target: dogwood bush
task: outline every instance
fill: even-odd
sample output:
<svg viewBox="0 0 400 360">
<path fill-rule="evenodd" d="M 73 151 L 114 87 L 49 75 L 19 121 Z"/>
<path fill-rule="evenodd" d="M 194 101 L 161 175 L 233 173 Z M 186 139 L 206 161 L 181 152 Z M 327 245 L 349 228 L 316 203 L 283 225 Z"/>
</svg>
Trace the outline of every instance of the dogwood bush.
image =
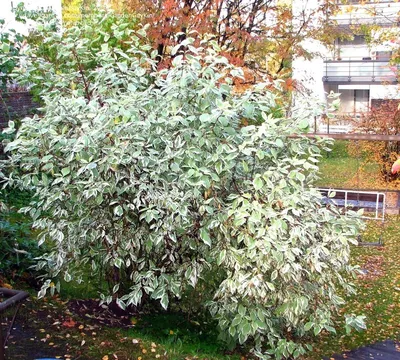
<svg viewBox="0 0 400 360">
<path fill-rule="evenodd" d="M 56 35 L 52 48 L 61 57 L 69 57 L 71 70 L 58 73 L 53 63 L 40 59 L 28 63 L 19 76 L 37 74 L 36 67 L 46 68 L 48 92 L 43 94 L 43 115 L 23 119 L 14 141 L 7 143 L 8 160 L 2 163 L 3 184 L 35 190 L 35 201 L 22 210 L 34 218 L 34 227 L 40 230 L 39 243 L 46 243 L 53 249 L 40 260 L 37 266 L 49 272 L 40 295 L 57 286 L 54 280 L 62 277 L 67 281 L 84 281 L 85 271 L 102 272 L 112 285 L 111 293 L 102 295 L 104 302 L 116 301 L 120 307 L 139 305 L 150 299 L 159 300 L 164 309 L 188 287 L 195 287 L 205 270 L 219 272 L 225 279 L 215 287 L 214 297 L 204 304 L 218 321 L 222 336 L 227 342 L 252 344 L 253 352 L 262 359 L 297 356 L 307 351 L 299 338 L 310 333 L 317 335 L 323 330 L 334 331 L 332 315 L 343 302 L 338 290 L 353 291 L 347 277 L 355 271 L 349 264 L 349 245 L 357 234 L 359 223 L 350 216 L 343 217 L 334 207 L 327 210 L 312 182 L 317 178 L 320 150 L 327 144 L 322 140 L 290 136 L 307 131 L 308 119 L 305 112 L 297 112 L 290 118 L 274 118 L 270 113 L 275 106 L 276 95 L 270 90 L 272 84 L 261 84 L 241 94 L 235 94 L 230 82 L 241 73 L 219 54 L 217 45 L 211 41 L 195 48 L 189 38 L 174 50 L 175 55 L 171 69 L 156 71 L 154 57 L 133 32 L 124 49 L 108 47 L 106 39 L 95 55 L 89 50 L 90 42 L 77 41 L 75 32 L 68 30 L 66 34 Z M 349 319 L 348 324 L 363 328 L 362 318 Z M 240 127 L 244 119 L 250 122 L 263 122 L 261 126 Z M 79 65 L 90 61 L 95 56 L 97 65 L 85 68 Z M 79 44 L 74 56 L 73 48 L 64 44 Z M 8 132 L 15 131 L 11 122 Z"/>
</svg>

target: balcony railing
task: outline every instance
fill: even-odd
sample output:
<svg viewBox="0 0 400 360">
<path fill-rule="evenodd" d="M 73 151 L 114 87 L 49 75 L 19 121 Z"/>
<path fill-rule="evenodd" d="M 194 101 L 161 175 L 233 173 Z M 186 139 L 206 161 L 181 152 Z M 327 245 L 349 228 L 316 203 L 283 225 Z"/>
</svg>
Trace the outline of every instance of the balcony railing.
<svg viewBox="0 0 400 360">
<path fill-rule="evenodd" d="M 397 73 L 399 69 L 398 67 L 389 65 L 388 60 L 324 60 L 324 72 L 323 81 L 330 83 L 397 83 Z"/>
<path fill-rule="evenodd" d="M 379 15 L 367 17 L 358 16 L 358 14 L 347 14 L 343 17 L 339 17 L 337 16 L 332 18 L 336 21 L 338 26 L 347 28 L 351 25 L 377 25 L 381 27 L 390 27 L 398 24 L 397 13 L 392 15 L 382 16 Z"/>
<path fill-rule="evenodd" d="M 398 13 L 400 9 L 400 3 L 397 1 L 386 1 L 382 0 L 378 1 L 370 0 L 371 1 L 359 0 L 348 0 L 344 2 L 337 0 L 338 5 L 350 5 L 352 9 L 338 12 L 329 19 L 336 20 L 339 26 L 346 26 L 360 24 L 373 24 L 385 27 L 386 26 L 391 26 L 398 25 Z"/>
<path fill-rule="evenodd" d="M 340 0 L 336 0 L 336 3 L 340 5 L 355 5 L 359 4 L 360 5 L 364 5 L 373 4 L 373 5 L 380 4 L 391 3 L 395 3 L 398 1 L 394 0 L 380 0 L 380 2 L 377 2 L 373 0 L 346 0 L 344 1 Z"/>
</svg>

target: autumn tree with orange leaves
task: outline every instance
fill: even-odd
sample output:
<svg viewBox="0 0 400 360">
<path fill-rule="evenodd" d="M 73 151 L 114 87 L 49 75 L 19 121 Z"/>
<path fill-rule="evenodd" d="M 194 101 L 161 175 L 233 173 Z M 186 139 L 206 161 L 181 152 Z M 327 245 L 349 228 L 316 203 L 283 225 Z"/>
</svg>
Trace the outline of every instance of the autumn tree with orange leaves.
<svg viewBox="0 0 400 360">
<path fill-rule="evenodd" d="M 393 174 L 391 171 L 391 166 L 400 156 L 400 143 L 397 141 L 384 141 L 380 142 L 372 141 L 363 141 L 361 142 L 352 142 L 348 144 L 349 153 L 356 157 L 362 157 L 365 164 L 370 163 L 375 163 L 379 164 L 381 176 L 381 180 L 385 182 L 397 180 L 400 178 L 399 174 Z M 385 100 L 380 103 L 372 106 L 371 110 L 363 114 L 356 127 L 355 132 L 360 133 L 388 135 L 398 135 L 400 132 L 400 117 L 399 100 Z"/>
<path fill-rule="evenodd" d="M 245 64 L 251 67 L 255 67 L 275 78 L 284 76 L 290 68 L 291 58 L 298 56 L 311 57 L 302 44 L 303 39 L 318 39 L 329 45 L 337 35 L 338 30 L 334 23 L 327 21 L 327 15 L 337 10 L 337 5 L 335 1 L 322 2 L 312 9 L 304 2 L 299 2 L 295 9 L 290 1 L 263 0 L 109 0 L 105 2 L 109 4 L 117 11 L 134 13 L 141 18 L 142 23 L 150 24 L 148 35 L 158 53 L 158 58 L 161 64 L 167 67 L 171 59 L 169 55 L 172 47 L 185 39 L 188 33 L 192 37 L 197 33 L 199 38 L 205 34 L 213 34 L 218 43 L 225 51 L 224 55 L 237 65 Z"/>
</svg>

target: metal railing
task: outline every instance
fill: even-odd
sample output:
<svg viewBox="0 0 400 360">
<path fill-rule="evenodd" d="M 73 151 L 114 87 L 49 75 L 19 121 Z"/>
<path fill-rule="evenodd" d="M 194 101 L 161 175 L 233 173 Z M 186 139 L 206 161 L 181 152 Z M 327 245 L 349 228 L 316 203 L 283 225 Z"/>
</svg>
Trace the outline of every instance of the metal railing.
<svg viewBox="0 0 400 360">
<path fill-rule="evenodd" d="M 377 16 L 366 17 L 362 17 L 355 15 L 348 14 L 346 17 L 342 18 L 337 17 L 333 17 L 333 21 L 334 20 L 338 26 L 348 28 L 349 25 L 377 25 L 381 27 L 389 27 L 397 24 L 397 19 L 394 15 L 382 16 L 377 15 Z"/>
<path fill-rule="evenodd" d="M 390 66 L 387 60 L 366 60 L 324 60 L 324 71 L 323 82 L 350 82 L 373 83 L 397 83 L 397 73 L 398 67 Z"/>
<path fill-rule="evenodd" d="M 353 210 L 360 209 L 364 209 L 367 213 L 371 213 L 371 216 L 365 215 L 360 216 L 360 218 L 378 220 L 384 221 L 385 217 L 386 199 L 385 193 L 372 191 L 364 191 L 341 189 L 318 188 L 324 197 L 324 202 L 327 204 L 334 204 L 337 206 L 344 207 L 346 212 L 347 209 Z M 328 196 L 333 193 L 333 197 Z"/>
<path fill-rule="evenodd" d="M 392 0 L 381 0 L 378 4 L 376 1 L 370 0 L 345 0 L 347 1 L 340 0 L 336 0 L 336 3 L 340 5 L 358 5 L 356 4 L 362 5 L 371 4 L 373 5 L 387 3 L 395 3 L 398 1 Z"/>
</svg>

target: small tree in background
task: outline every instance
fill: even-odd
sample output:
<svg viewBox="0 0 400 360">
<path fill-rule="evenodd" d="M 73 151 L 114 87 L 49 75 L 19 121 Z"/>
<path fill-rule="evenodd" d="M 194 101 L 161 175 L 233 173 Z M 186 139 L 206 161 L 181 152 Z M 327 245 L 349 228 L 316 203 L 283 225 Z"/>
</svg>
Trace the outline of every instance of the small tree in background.
<svg viewBox="0 0 400 360">
<path fill-rule="evenodd" d="M 1 163 L 2 181 L 5 186 L 14 186 L 35 191 L 34 201 L 21 211 L 32 216 L 40 244 L 46 243 L 51 249 L 38 263 L 37 268 L 48 272 L 40 296 L 59 287 L 59 279 L 82 282 L 87 272 L 101 274 L 110 284 L 109 292 L 101 295 L 105 303 L 116 302 L 121 308 L 156 301 L 165 309 L 189 287 L 195 288 L 208 271 L 218 274 L 209 297 L 203 304 L 218 322 L 222 338 L 229 343 L 248 343 L 258 357 L 268 359 L 302 355 L 306 350 L 302 337 L 311 333 L 317 335 L 323 330 L 335 332 L 332 316 L 344 302 L 339 291 L 354 292 L 346 276 L 355 273 L 349 262 L 350 245 L 358 232 L 359 222 L 350 216 L 343 216 L 334 208 L 328 209 L 322 204 L 320 192 L 312 186 L 318 172 L 318 159 L 326 141 L 290 136 L 308 130 L 309 113 L 295 109 L 293 118 L 275 117 L 276 95 L 269 90 L 272 84 L 261 84 L 241 94 L 234 94 L 232 83 L 242 72 L 229 64 L 214 41 L 204 41 L 201 47 L 194 47 L 192 39 L 186 39 L 171 51 L 175 58 L 170 69 L 156 71 L 156 51 L 150 54 L 144 31 L 133 31 L 121 20 L 103 14 L 87 26 L 73 27 L 62 33 L 49 32 L 45 38 L 46 46 L 53 54 L 36 53 L 35 46 L 27 49 L 25 67 L 18 72 L 18 79 L 33 82 L 44 102 L 43 115 L 24 119 L 15 139 L 5 146 L 9 158 Z M 364 326 L 361 318 L 347 318 L 347 324 L 360 328 Z M 102 33 L 103 25 L 108 23 L 110 17 L 114 20 L 111 35 Z M 263 125 L 242 127 L 243 120 Z M 100 35 L 95 39 L 86 38 L 87 31 Z M 115 47 L 109 45 L 112 36 L 120 40 Z M 7 132 L 15 132 L 12 121 Z"/>
<path fill-rule="evenodd" d="M 350 142 L 348 146 L 349 152 L 352 156 L 362 158 L 362 164 L 375 163 L 379 164 L 382 181 L 394 181 L 399 179 L 398 174 L 391 174 L 391 167 L 400 155 L 400 143 L 396 141 L 373 142 L 363 141 L 359 143 Z M 385 100 L 372 107 L 370 111 L 363 114 L 357 123 L 355 131 L 361 133 L 387 135 L 398 135 L 400 132 L 400 118 L 399 101 L 395 100 Z"/>
</svg>

